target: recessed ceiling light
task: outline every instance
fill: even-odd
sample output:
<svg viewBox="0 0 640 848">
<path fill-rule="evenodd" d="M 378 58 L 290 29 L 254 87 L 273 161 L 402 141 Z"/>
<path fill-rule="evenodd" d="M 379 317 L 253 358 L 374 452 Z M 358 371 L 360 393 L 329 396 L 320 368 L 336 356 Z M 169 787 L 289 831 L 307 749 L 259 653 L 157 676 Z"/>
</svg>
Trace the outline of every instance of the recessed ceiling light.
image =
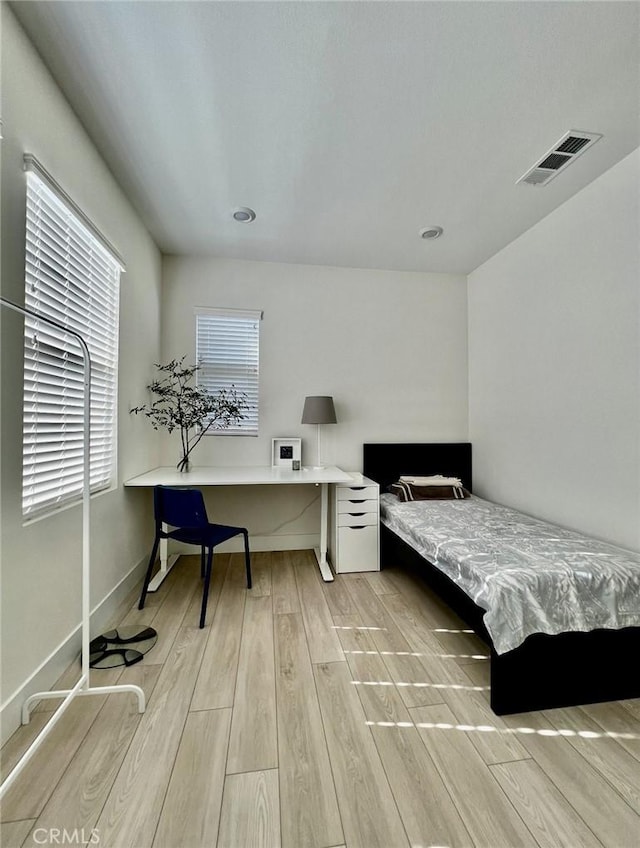
<svg viewBox="0 0 640 848">
<path fill-rule="evenodd" d="M 443 228 L 439 226 L 430 226 L 422 229 L 419 233 L 422 239 L 428 240 L 432 240 L 437 238 L 441 236 L 443 232 Z"/>
<path fill-rule="evenodd" d="M 253 221 L 256 217 L 256 213 L 251 209 L 247 207 L 240 207 L 233 212 L 233 218 L 237 221 L 243 223 L 248 223 Z"/>
</svg>

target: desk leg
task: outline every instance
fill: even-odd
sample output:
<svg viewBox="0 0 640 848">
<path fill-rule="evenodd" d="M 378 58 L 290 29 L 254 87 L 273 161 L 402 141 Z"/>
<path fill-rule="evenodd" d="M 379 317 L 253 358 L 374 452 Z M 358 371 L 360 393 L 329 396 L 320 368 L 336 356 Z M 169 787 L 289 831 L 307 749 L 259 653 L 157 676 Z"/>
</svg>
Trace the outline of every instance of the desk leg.
<svg viewBox="0 0 640 848">
<path fill-rule="evenodd" d="M 314 549 L 318 564 L 322 577 L 325 582 L 330 582 L 334 580 L 334 577 L 327 559 L 328 518 L 328 483 L 321 483 L 321 515 L 320 538 L 320 547 Z"/>
<path fill-rule="evenodd" d="M 179 557 L 179 554 L 168 556 L 168 540 L 161 538 L 159 547 L 160 557 L 160 568 L 149 583 L 148 592 L 156 591 L 167 576 Z M 167 525 L 163 524 L 163 530 L 168 530 Z"/>
</svg>

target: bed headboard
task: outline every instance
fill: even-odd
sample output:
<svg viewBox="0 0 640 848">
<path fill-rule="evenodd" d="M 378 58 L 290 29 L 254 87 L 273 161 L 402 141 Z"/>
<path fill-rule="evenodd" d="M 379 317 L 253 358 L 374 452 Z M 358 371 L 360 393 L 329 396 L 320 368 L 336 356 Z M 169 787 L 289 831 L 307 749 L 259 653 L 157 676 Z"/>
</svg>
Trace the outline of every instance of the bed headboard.
<svg viewBox="0 0 640 848">
<path fill-rule="evenodd" d="M 402 475 L 430 475 L 437 474 L 460 477 L 464 486 L 472 492 L 472 464 L 470 443 L 369 443 L 363 445 L 363 474 L 379 483 L 381 491 L 385 491 L 387 487 Z"/>
</svg>

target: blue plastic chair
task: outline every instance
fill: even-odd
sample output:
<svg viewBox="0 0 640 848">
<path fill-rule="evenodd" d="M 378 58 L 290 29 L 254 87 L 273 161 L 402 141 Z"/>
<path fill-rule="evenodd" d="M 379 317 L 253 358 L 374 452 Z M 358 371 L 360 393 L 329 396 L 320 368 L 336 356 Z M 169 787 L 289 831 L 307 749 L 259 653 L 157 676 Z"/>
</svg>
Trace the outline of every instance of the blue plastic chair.
<svg viewBox="0 0 640 848">
<path fill-rule="evenodd" d="M 237 535 L 243 534 L 244 540 L 247 589 L 252 587 L 248 533 L 247 529 L 243 528 L 209 523 L 202 493 L 199 489 L 170 487 L 158 485 L 154 490 L 155 536 L 138 608 L 143 609 L 156 558 L 159 545 L 161 539 L 173 539 L 187 544 L 199 546 L 201 550 L 201 575 L 204 579 L 203 595 L 199 628 L 204 628 L 213 559 L 213 550 L 215 546 Z M 168 525 L 175 529 L 163 530 L 162 524 Z"/>
</svg>

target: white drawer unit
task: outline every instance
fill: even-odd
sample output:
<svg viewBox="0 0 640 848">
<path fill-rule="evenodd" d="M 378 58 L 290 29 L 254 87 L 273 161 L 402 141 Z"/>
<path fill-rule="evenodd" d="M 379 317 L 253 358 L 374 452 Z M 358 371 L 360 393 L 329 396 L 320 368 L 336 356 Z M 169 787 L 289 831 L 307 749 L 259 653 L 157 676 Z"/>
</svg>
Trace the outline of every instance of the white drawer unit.
<svg viewBox="0 0 640 848">
<path fill-rule="evenodd" d="M 373 481 L 351 471 L 352 483 L 342 483 L 331 485 L 331 508 L 330 559 L 336 574 L 351 572 L 374 571 L 379 570 L 379 486 Z"/>
<path fill-rule="evenodd" d="M 377 484 L 371 484 L 369 480 L 367 484 L 359 485 L 336 484 L 336 489 L 337 499 L 340 501 L 373 499 L 378 500 L 379 494 L 379 488 Z"/>
<path fill-rule="evenodd" d="M 346 500 L 336 499 L 336 510 L 338 514 L 350 514 L 376 512 L 378 509 L 378 498 L 366 498 L 368 499 L 356 500 Z"/>
</svg>

